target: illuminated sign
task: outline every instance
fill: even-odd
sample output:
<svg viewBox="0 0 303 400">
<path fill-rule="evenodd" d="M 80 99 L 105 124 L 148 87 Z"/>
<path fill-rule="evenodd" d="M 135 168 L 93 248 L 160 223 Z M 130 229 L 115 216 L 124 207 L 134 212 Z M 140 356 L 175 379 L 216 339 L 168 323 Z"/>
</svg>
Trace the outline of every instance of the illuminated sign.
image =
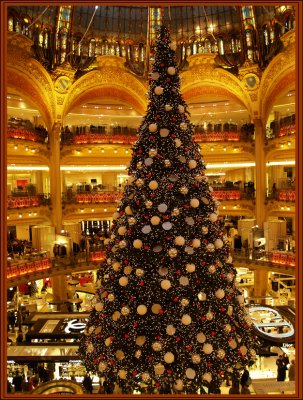
<svg viewBox="0 0 303 400">
<path fill-rule="evenodd" d="M 68 321 L 66 326 L 64 330 L 66 332 L 64 333 L 69 333 L 74 332 L 81 333 L 84 331 L 86 324 L 82 322 L 81 322 L 77 319 L 73 319 L 69 321 Z"/>
<path fill-rule="evenodd" d="M 267 340 L 285 345 L 288 342 L 294 342 L 295 338 L 294 319 L 294 315 L 293 310 L 289 309 L 288 312 L 282 308 L 274 308 L 269 306 L 259 305 L 253 305 L 248 307 L 249 313 L 252 321 L 253 327 L 256 331 L 257 335 Z"/>
</svg>

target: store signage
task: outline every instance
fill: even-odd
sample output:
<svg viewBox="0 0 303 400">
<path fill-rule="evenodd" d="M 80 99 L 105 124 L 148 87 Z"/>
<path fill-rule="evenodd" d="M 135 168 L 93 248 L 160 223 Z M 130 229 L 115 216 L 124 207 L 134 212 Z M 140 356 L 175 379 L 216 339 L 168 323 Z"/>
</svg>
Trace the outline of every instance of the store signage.
<svg viewBox="0 0 303 400">
<path fill-rule="evenodd" d="M 64 333 L 81 333 L 84 331 L 86 324 L 82 322 L 81 323 L 78 319 L 74 319 L 69 321 L 68 321 L 64 331 L 66 332 Z"/>
<path fill-rule="evenodd" d="M 252 320 L 253 327 L 258 335 L 259 336 L 270 341 L 279 343 L 284 346 L 290 344 L 289 342 L 294 342 L 295 333 L 294 324 L 282 309 L 274 308 L 269 306 L 257 305 L 253 305 L 248 307 L 249 313 Z"/>
</svg>

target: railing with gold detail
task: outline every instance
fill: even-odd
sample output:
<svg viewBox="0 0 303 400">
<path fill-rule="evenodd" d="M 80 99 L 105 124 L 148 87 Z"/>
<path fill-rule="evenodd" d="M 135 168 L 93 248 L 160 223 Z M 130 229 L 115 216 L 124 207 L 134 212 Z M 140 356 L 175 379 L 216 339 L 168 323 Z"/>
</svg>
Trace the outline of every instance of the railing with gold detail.
<svg viewBox="0 0 303 400">
<path fill-rule="evenodd" d="M 48 194 L 37 194 L 39 195 L 31 196 L 15 196 L 9 195 L 7 198 L 7 208 L 10 209 L 16 209 L 30 207 L 37 207 L 46 205 L 50 205 L 50 195 Z"/>
<path fill-rule="evenodd" d="M 26 140 L 41 143 L 45 143 L 46 139 L 48 135 L 46 131 L 41 131 L 41 132 L 33 130 L 26 129 L 21 127 L 8 127 L 7 130 L 7 137 L 9 138 Z"/>
</svg>

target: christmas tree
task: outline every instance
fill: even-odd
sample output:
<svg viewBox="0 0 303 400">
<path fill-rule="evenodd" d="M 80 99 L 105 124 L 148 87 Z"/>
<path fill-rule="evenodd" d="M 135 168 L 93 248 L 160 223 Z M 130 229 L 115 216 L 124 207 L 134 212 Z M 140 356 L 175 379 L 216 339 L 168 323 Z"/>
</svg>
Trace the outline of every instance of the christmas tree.
<svg viewBox="0 0 303 400">
<path fill-rule="evenodd" d="M 161 26 L 157 39 L 155 60 L 149 80 L 149 106 L 138 132 L 138 140 L 133 144 L 128 183 L 119 206 L 113 217 L 111 236 L 107 243 L 106 261 L 97 273 L 100 285 L 92 304 L 92 310 L 79 346 L 79 352 L 87 370 L 113 381 L 128 385 L 131 391 L 146 385 L 151 393 L 155 389 L 167 388 L 192 393 L 209 388 L 211 392 L 216 392 L 227 373 L 236 374 L 246 365 L 250 365 L 256 353 L 249 318 L 245 310 L 243 296 L 236 285 L 236 273 L 222 226 L 218 219 L 218 204 L 205 175 L 205 167 L 198 144 L 193 141 L 193 127 L 190 123 L 186 104 L 180 92 L 180 79 L 175 60 L 175 46 L 170 40 L 168 29 Z"/>
</svg>

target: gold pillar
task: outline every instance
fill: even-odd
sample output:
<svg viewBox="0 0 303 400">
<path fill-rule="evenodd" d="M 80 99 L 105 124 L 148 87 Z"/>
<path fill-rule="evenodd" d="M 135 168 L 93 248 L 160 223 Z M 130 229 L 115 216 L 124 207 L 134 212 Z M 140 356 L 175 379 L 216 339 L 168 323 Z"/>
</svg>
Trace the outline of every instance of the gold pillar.
<svg viewBox="0 0 303 400">
<path fill-rule="evenodd" d="M 62 210 L 61 187 L 60 159 L 60 137 L 61 123 L 55 122 L 52 129 L 50 137 L 50 187 L 52 210 L 52 221 L 55 228 L 56 233 L 59 234 L 62 228 Z"/>
<path fill-rule="evenodd" d="M 265 297 L 268 289 L 268 272 L 265 270 L 260 269 L 256 269 L 254 272 L 254 295 L 256 302 L 260 303 L 261 304 L 265 304 L 265 299 L 258 299 L 258 297 Z"/>
<path fill-rule="evenodd" d="M 62 301 L 62 304 L 57 304 L 56 307 L 58 311 L 66 312 L 67 311 L 67 307 L 64 301 L 66 301 L 68 296 L 68 291 L 66 277 L 65 275 L 54 275 L 56 276 L 52 276 L 52 287 L 53 299 L 57 301 Z"/>
<path fill-rule="evenodd" d="M 266 174 L 265 153 L 264 149 L 265 127 L 263 124 L 261 119 L 255 119 L 253 122 L 255 126 L 255 191 L 255 199 L 256 203 L 255 208 L 255 214 L 256 224 L 261 228 L 262 228 L 266 213 L 265 201 L 266 193 Z"/>
<path fill-rule="evenodd" d="M 43 182 L 42 171 L 35 171 L 35 181 L 36 185 L 37 193 L 43 193 Z"/>
</svg>

